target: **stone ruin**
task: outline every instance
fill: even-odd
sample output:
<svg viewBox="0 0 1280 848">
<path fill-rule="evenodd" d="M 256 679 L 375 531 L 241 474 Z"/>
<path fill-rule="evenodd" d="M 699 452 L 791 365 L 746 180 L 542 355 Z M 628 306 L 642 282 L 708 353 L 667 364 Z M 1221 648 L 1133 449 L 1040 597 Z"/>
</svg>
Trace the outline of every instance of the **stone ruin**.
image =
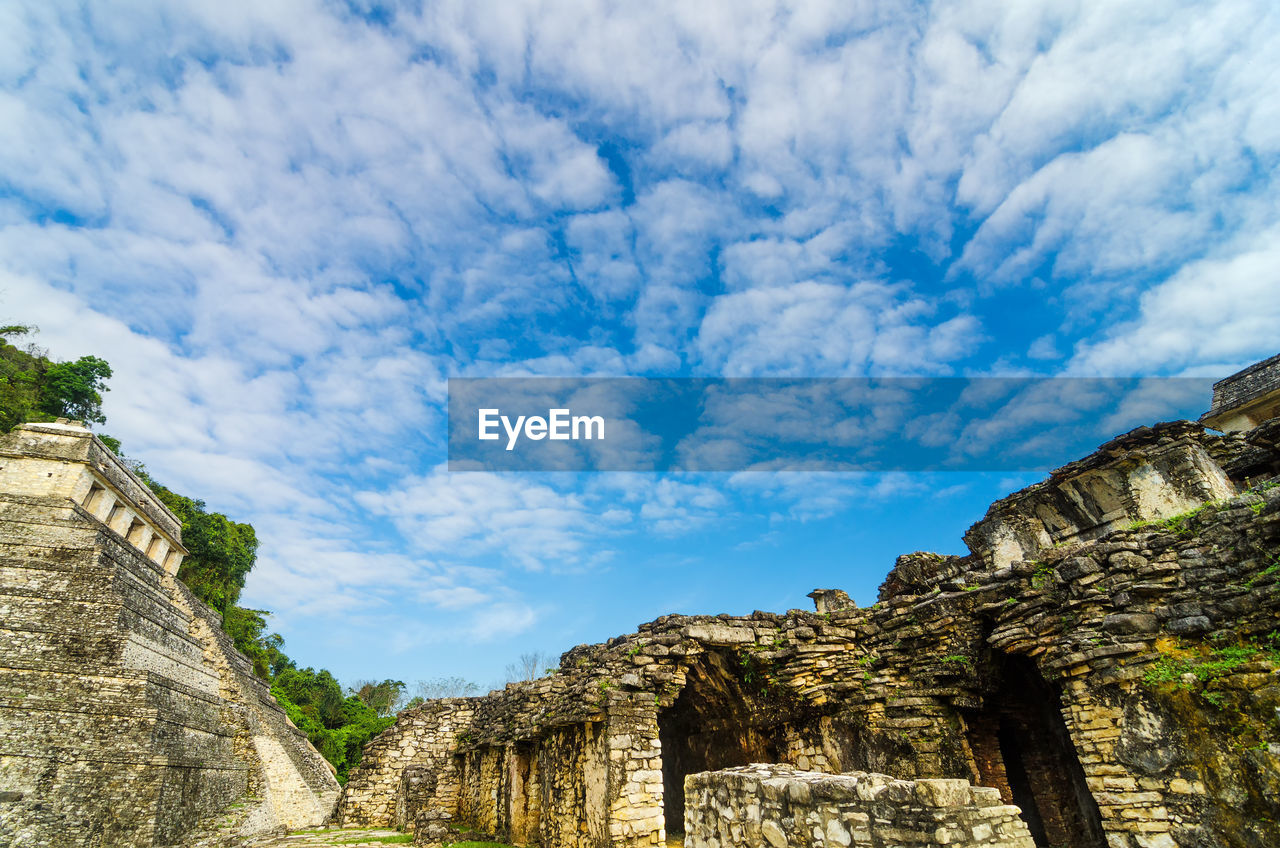
<svg viewBox="0 0 1280 848">
<path fill-rule="evenodd" d="M 1218 383 L 1205 425 L 1172 422 L 1132 431 L 995 505 L 966 534 L 967 556 L 900 556 L 872 606 L 863 609 L 838 588 L 811 592 L 815 610 L 728 616 L 664 616 L 624 636 L 567 651 L 555 674 L 480 697 L 428 701 L 371 742 L 341 797 L 330 768 L 286 717 L 220 628 L 220 620 L 175 578 L 184 550 L 178 521 L 100 441 L 74 422 L 23 425 L 0 442 L 0 846 L 232 846 L 252 836 L 321 823 L 409 828 L 419 845 L 437 845 L 467 831 L 545 848 L 663 845 L 683 835 L 688 848 L 834 848 L 915 845 L 1111 848 L 1263 848 L 1280 842 L 1280 465 L 1279 356 Z"/>
<path fill-rule="evenodd" d="M 0 439 L 0 846 L 153 846 L 239 843 L 243 837 L 322 823 L 330 815 L 340 789 L 330 767 L 287 717 L 221 628 L 221 618 L 175 578 L 184 554 L 180 522 L 102 442 L 78 423 L 62 420 L 53 424 L 26 424 Z"/>
<path fill-rule="evenodd" d="M 1211 410 L 1199 419 L 1206 427 L 1225 432 L 1238 432 L 1252 429 L 1271 419 L 1280 418 L 1280 354 L 1255 364 L 1214 384 Z"/>
<path fill-rule="evenodd" d="M 338 825 L 413 828 L 418 845 L 438 845 L 466 829 L 521 846 L 585 848 L 661 846 L 683 834 L 687 848 L 844 848 L 849 845 L 991 845 L 1050 848 L 1262 848 L 1280 843 L 1280 471 L 1279 420 L 1217 436 L 1188 421 L 1138 428 L 995 505 L 966 533 L 967 556 L 914 553 L 899 558 L 870 608 L 860 608 L 839 589 L 813 592 L 816 610 L 734 616 L 665 616 L 602 644 L 578 646 L 564 654 L 555 674 L 480 697 L 433 702 L 405 713 L 368 747 L 334 814 Z"/>
<path fill-rule="evenodd" d="M 690 775 L 686 782 L 686 840 L 691 846 L 730 845 L 767 845 L 771 848 L 806 848 L 816 842 L 841 848 L 902 845 L 942 845 L 958 848 L 997 846 L 1004 848 L 1035 848 L 1018 808 L 1004 802 L 997 788 L 972 786 L 967 780 L 927 779 L 908 781 L 859 772 L 836 775 L 801 771 L 778 765 L 756 765 Z"/>
</svg>

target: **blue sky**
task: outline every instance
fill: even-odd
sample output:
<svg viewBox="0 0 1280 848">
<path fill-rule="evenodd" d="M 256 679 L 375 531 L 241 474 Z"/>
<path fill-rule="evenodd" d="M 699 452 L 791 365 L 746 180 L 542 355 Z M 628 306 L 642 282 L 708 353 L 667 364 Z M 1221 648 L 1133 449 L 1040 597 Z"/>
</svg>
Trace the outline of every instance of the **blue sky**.
<svg viewBox="0 0 1280 848">
<path fill-rule="evenodd" d="M 807 606 L 812 587 L 844 587 L 866 604 L 896 555 L 918 549 L 961 552 L 960 534 L 993 500 L 1036 476 L 961 474 L 452 474 L 444 470 L 448 376 L 1223 375 L 1280 349 L 1280 10 L 1271 2 L 642 3 L 219 2 L 13 2 L 0 5 L 0 306 L 7 321 L 35 322 L 55 358 L 100 354 L 114 366 L 106 429 L 161 480 L 257 527 L 263 545 L 243 601 L 269 610 L 297 660 L 331 668 L 341 679 L 461 675 L 488 686 L 518 654 L 603 639 L 665 612 L 737 612 Z"/>
</svg>

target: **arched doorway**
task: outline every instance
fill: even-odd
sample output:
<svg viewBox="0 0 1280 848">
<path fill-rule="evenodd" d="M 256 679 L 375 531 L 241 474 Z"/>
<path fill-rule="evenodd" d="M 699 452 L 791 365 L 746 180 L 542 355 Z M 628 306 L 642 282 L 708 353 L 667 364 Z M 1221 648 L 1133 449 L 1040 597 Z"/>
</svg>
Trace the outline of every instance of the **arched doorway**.
<svg viewBox="0 0 1280 848">
<path fill-rule="evenodd" d="M 1061 699 L 1058 690 L 1043 679 L 1033 661 L 1026 657 L 998 655 L 993 660 L 993 688 L 985 697 L 985 708 L 966 714 L 967 736 L 981 784 L 999 788 L 1005 801 L 1019 806 L 1033 838 L 1039 848 L 1066 846 L 1073 848 L 1106 848 L 1098 805 L 1087 787 L 1085 776 L 1061 713 Z"/>
<path fill-rule="evenodd" d="M 668 836 L 684 833 L 684 777 L 689 774 L 762 762 L 770 763 L 778 760 L 778 734 L 784 722 L 785 713 L 774 698 L 761 690 L 761 681 L 745 679 L 741 662 L 731 654 L 707 653 L 695 660 L 687 672 L 686 683 L 672 706 L 659 712 L 658 721 L 662 753 L 665 825 Z"/>
</svg>

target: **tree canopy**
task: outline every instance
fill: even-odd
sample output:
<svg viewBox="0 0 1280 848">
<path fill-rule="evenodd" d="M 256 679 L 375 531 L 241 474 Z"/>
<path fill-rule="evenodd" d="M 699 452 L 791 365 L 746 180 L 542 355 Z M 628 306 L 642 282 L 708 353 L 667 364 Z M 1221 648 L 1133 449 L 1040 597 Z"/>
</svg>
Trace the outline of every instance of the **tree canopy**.
<svg viewBox="0 0 1280 848">
<path fill-rule="evenodd" d="M 106 419 L 101 410 L 102 399 L 101 392 L 106 391 L 105 380 L 112 376 L 112 370 L 106 361 L 93 356 L 84 356 L 74 362 L 52 363 L 45 370 L 43 394 L 41 401 L 43 411 L 54 416 L 63 416 L 95 423 L 104 423 Z"/>
<path fill-rule="evenodd" d="M 36 331 L 34 327 L 15 324 L 0 327 L 0 381 L 0 426 L 5 433 L 17 424 L 32 421 L 51 421 L 59 417 L 69 417 L 93 423 L 104 423 L 106 419 L 101 408 L 103 392 L 107 391 L 106 380 L 113 374 L 107 361 L 94 356 L 85 356 L 73 362 L 53 362 L 48 357 L 47 352 L 30 343 L 21 349 L 11 341 Z"/>
<path fill-rule="evenodd" d="M 271 680 L 271 691 L 295 725 L 306 733 L 315 747 L 336 767 L 339 781 L 344 784 L 351 768 L 359 763 L 364 743 L 396 721 L 393 715 L 382 716 L 355 695 L 344 695 L 342 688 L 328 670 L 315 671 L 310 668 L 298 669 L 290 667 L 283 670 Z"/>
<path fill-rule="evenodd" d="M 233 522 L 222 513 L 208 511 L 204 502 L 175 493 L 154 481 L 143 470 L 139 473 L 163 503 L 182 520 L 182 542 L 189 552 L 183 560 L 178 575 L 202 601 L 225 615 L 238 601 L 248 575 L 255 563 L 258 541 L 254 529 L 250 524 Z"/>
<path fill-rule="evenodd" d="M 354 694 L 365 704 L 381 716 L 392 715 L 398 711 L 405 699 L 406 684 L 402 681 L 397 681 L 388 679 L 380 682 L 370 681 L 357 681 L 352 687 Z"/>
<path fill-rule="evenodd" d="M 284 639 L 277 633 L 266 634 L 268 611 L 243 608 L 233 605 L 223 615 L 223 629 L 234 641 L 238 649 L 251 660 L 256 675 L 265 680 L 271 680 L 287 669 L 295 668 L 295 664 L 283 651 Z"/>
</svg>

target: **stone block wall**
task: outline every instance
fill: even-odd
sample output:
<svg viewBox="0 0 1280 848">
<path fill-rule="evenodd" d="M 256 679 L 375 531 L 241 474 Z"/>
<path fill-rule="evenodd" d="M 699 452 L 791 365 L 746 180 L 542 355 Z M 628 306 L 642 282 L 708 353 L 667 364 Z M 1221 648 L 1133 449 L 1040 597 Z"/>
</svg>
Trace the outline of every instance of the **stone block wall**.
<svg viewBox="0 0 1280 848">
<path fill-rule="evenodd" d="M 609 803 L 608 818 L 609 838 L 612 845 L 657 846 L 665 839 L 663 762 L 657 704 L 619 704 L 609 711 L 608 734 Z"/>
<path fill-rule="evenodd" d="M 186 552 L 180 541 L 181 522 L 114 454 L 77 423 L 60 419 L 55 423 L 30 423 L 16 428 L 5 437 L 5 446 L 0 452 L 0 491 L 11 495 L 64 498 L 79 504 L 171 575 L 175 575 Z"/>
<path fill-rule="evenodd" d="M 1005 805 L 996 789 L 972 786 L 968 781 L 942 779 L 898 780 L 882 774 L 858 772 L 835 775 L 802 771 L 778 765 L 756 765 L 687 776 L 685 784 L 686 801 L 685 848 L 720 848 L 725 845 L 746 848 L 874 848 L 908 845 L 940 845 L 968 848 L 1036 848 L 1016 806 Z"/>
<path fill-rule="evenodd" d="M 235 804 L 234 824 L 246 833 L 322 822 L 340 790 L 322 758 L 287 719 L 220 628 L 219 618 L 176 580 L 145 534 L 124 535 L 72 496 L 92 499 L 94 482 L 110 478 L 115 493 L 136 492 L 128 507 L 174 537 L 174 550 L 181 550 L 176 520 L 137 493 L 143 485 L 87 431 L 67 425 L 26 427 L 0 438 L 0 465 L 18 493 L 0 492 L 0 845 L 83 846 L 138 846 L 191 845 Z M 38 494 L 40 479 L 49 481 L 50 493 Z"/>
<path fill-rule="evenodd" d="M 610 780 L 620 775 L 610 770 L 610 738 L 603 722 L 586 723 L 549 728 L 541 738 L 529 744 L 485 745 L 472 747 L 459 755 L 461 779 L 455 818 L 457 824 L 522 846 L 545 841 L 551 844 L 585 848 L 627 842 L 612 839 L 612 832 L 622 833 L 610 813 L 618 794 Z"/>
<path fill-rule="evenodd" d="M 470 730 L 477 698 L 453 698 L 433 700 L 419 708 L 403 711 L 392 726 L 366 745 L 359 767 L 352 772 L 333 816 L 334 823 L 346 827 L 395 827 L 413 829 L 417 807 L 429 802 L 444 809 L 456 809 L 460 784 L 458 768 L 453 756 Z M 415 769 L 414 781 L 405 782 L 402 777 L 411 766 Z"/>
<path fill-rule="evenodd" d="M 1184 421 L 1135 430 L 1100 447 L 1097 453 L 1055 471 L 1049 479 L 993 503 L 984 518 L 964 534 L 969 549 L 989 567 L 1002 568 L 1013 562 L 1031 560 L 1038 551 L 1058 545 L 1095 539 L 1138 520 L 1159 521 L 1184 512 L 1206 502 L 1234 496 L 1235 486 L 1213 455 L 1219 444 L 1204 437 L 1202 428 Z"/>
<path fill-rule="evenodd" d="M 315 750 L 304 732 L 294 726 L 270 692 L 269 684 L 253 673 L 252 662 L 235 648 L 233 640 L 222 630 L 220 616 L 201 601 L 181 582 L 173 581 L 174 603 L 192 614 L 191 632 L 202 642 L 206 666 L 216 670 L 219 678 L 219 695 L 225 704 L 223 718 L 236 728 L 238 755 L 254 766 L 253 789 L 261 808 L 257 816 L 289 830 L 321 824 L 329 817 L 342 791 L 336 780 L 334 767 Z"/>
<path fill-rule="evenodd" d="M 1211 410 L 1200 419 L 1208 426 L 1225 431 L 1246 430 L 1280 414 L 1280 354 L 1254 364 L 1214 384 Z"/>
<path fill-rule="evenodd" d="M 194 822 L 228 805 L 249 789 L 249 766 L 234 756 L 234 730 L 223 722 L 217 675 L 203 666 L 203 646 L 189 634 L 189 619 L 169 601 L 163 573 L 114 534 L 104 535 L 67 499 L 0 496 L 0 603 L 4 619 L 0 631 L 0 779 L 11 800 L 0 804 L 0 844 L 9 836 L 19 844 L 170 844 Z"/>
</svg>

